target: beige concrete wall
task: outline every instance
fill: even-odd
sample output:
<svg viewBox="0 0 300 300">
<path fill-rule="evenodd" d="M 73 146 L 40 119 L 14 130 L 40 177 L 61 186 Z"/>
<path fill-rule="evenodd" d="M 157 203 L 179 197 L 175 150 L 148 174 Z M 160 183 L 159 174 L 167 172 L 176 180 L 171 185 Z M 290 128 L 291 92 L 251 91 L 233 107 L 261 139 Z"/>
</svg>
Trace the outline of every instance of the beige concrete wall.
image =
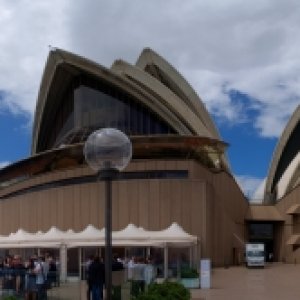
<svg viewBox="0 0 300 300">
<path fill-rule="evenodd" d="M 213 188 L 215 195 L 214 206 L 212 210 L 215 216 L 213 219 L 214 234 L 214 239 L 213 246 L 214 244 L 213 260 L 216 265 L 230 265 L 237 261 L 241 262 L 245 244 L 242 242 L 247 240 L 245 236 L 246 233 L 244 220 L 248 206 L 248 203 L 239 187 L 232 177 L 226 173 L 222 172 L 213 176 Z M 234 251 L 236 256 L 234 259 Z"/>
<path fill-rule="evenodd" d="M 235 244 L 233 233 L 237 234 L 243 238 L 244 232 L 244 217 L 247 205 L 235 181 L 226 173 L 213 174 L 193 160 L 172 160 L 133 161 L 127 171 L 140 170 L 189 170 L 189 179 L 177 179 L 125 180 L 113 182 L 113 230 L 122 229 L 130 223 L 152 230 L 158 230 L 166 228 L 173 222 L 177 222 L 190 234 L 197 235 L 200 241 L 201 256 L 212 258 L 214 265 L 230 264 L 233 260 L 232 251 Z M 39 230 L 47 231 L 53 224 L 62 230 L 71 228 L 76 231 L 83 230 L 89 223 L 101 229 L 104 225 L 104 182 L 89 183 L 65 186 L 38 191 L 0 200 L 0 234 L 8 234 L 20 228 L 32 232 Z M 55 181 L 61 179 L 92 174 L 87 168 L 79 168 L 74 170 L 68 170 L 41 175 L 0 191 L 1 195 L 39 184 Z"/>
<path fill-rule="evenodd" d="M 158 179 L 146 180 L 141 180 L 113 182 L 113 230 L 124 228 L 130 222 L 148 229 L 157 230 L 165 228 L 175 221 L 182 225 L 184 229 L 193 234 L 203 234 L 202 229 L 206 228 L 202 225 L 205 215 L 205 184 L 202 180 Z M 103 182 L 95 183 L 82 184 L 50 189 L 46 192 L 40 191 L 6 199 L 0 202 L 0 209 L 1 215 L 0 222 L 1 234 L 7 234 L 15 231 L 21 227 L 27 231 L 48 230 L 53 224 L 64 231 L 70 228 L 81 230 L 90 224 L 100 228 L 104 226 L 104 198 L 105 194 Z"/>
<path fill-rule="evenodd" d="M 286 214 L 286 213 L 291 206 L 295 204 L 300 204 L 300 186 L 298 186 L 283 198 L 276 204 L 276 207 L 281 214 L 284 218 L 284 224 L 282 224 L 283 228 L 280 232 L 277 237 L 279 242 L 278 241 L 277 250 L 279 255 L 279 259 L 293 264 L 297 260 L 300 264 L 300 252 L 292 246 L 287 244 L 288 239 L 294 234 L 300 234 L 300 220 L 299 216 L 294 216 Z"/>
</svg>

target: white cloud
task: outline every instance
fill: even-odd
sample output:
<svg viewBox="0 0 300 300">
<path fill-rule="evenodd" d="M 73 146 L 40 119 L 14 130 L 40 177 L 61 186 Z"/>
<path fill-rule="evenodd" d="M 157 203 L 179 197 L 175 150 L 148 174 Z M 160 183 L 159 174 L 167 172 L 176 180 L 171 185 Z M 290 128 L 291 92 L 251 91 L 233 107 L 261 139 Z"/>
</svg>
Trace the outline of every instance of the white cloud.
<svg viewBox="0 0 300 300">
<path fill-rule="evenodd" d="M 297 37 L 300 24 L 300 7 L 297 0 L 254 0 L 248 3 L 241 0 L 227 0 L 205 1 L 191 0 L 187 2 L 178 0 L 164 1 L 117 0 L 111 1 L 77 0 L 75 6 L 72 0 L 48 0 L 40 1 L 20 0 L 16 1 L 0 0 L 0 25 L 1 29 L 0 44 L 0 91 L 5 91 L 7 96 L 0 104 L 10 108 L 14 113 L 27 112 L 33 113 L 41 76 L 48 52 L 48 45 L 63 48 L 88 57 L 108 66 L 117 58 L 124 58 L 133 64 L 142 48 L 148 46 L 155 50 L 168 60 L 189 80 L 211 112 L 230 123 L 243 122 L 247 119 L 247 107 L 244 103 L 232 101 L 227 93 L 233 89 L 249 95 L 253 106 L 258 110 L 252 124 L 263 137 L 274 137 L 280 134 L 287 120 L 300 101 L 300 41 Z"/>
<path fill-rule="evenodd" d="M 11 163 L 8 161 L 2 161 L 4 162 L 0 162 L 0 169 L 1 169 L 9 165 Z"/>
<path fill-rule="evenodd" d="M 253 177 L 254 176 L 240 175 L 235 176 L 235 177 L 238 183 L 245 195 L 249 200 L 249 201 L 253 203 L 256 202 L 261 203 L 263 199 L 263 195 L 264 189 L 265 179 Z"/>
<path fill-rule="evenodd" d="M 20 0 L 16 1 L 0 0 L 0 26 L 1 30 L 0 43 L 0 91 L 5 92 L 5 96 L 0 106 L 7 106 L 12 113 L 28 112 L 33 113 L 37 96 L 40 79 L 47 55 L 49 50 L 48 44 L 58 44 L 63 47 L 68 44 L 64 24 L 65 17 L 63 12 L 64 8 L 63 1 L 56 0 L 52 1 L 40 1 Z"/>
</svg>

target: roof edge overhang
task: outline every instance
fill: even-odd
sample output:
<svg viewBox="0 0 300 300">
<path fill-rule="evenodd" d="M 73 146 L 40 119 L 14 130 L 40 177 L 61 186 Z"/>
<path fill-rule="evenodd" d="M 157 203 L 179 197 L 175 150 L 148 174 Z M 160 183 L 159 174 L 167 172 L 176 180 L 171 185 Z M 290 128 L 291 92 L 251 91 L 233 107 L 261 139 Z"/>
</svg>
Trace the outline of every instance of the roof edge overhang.
<svg viewBox="0 0 300 300">
<path fill-rule="evenodd" d="M 296 246 L 300 245 L 300 234 L 294 234 L 290 236 L 286 243 L 286 245 Z"/>
<path fill-rule="evenodd" d="M 292 205 L 287 209 L 286 214 L 291 215 L 299 215 L 300 213 L 300 204 L 297 203 Z"/>
<path fill-rule="evenodd" d="M 186 124 L 186 127 L 194 134 L 201 136 L 206 136 L 212 138 L 219 138 L 210 132 L 209 132 L 206 126 L 202 121 L 186 103 L 170 90 L 159 81 L 149 74 L 134 66 L 133 66 L 126 62 L 121 60 L 116 60 L 112 67 L 112 70 L 117 72 L 138 84 L 142 88 L 147 90 L 157 98 L 161 99 L 163 106 L 168 108 L 173 114 L 177 116 L 181 123 Z"/>
<path fill-rule="evenodd" d="M 284 222 L 284 219 L 274 205 L 249 205 L 247 212 L 246 211 L 245 221 L 250 222 Z"/>
<path fill-rule="evenodd" d="M 197 159 L 197 153 L 201 154 L 204 150 L 204 153 L 209 148 L 217 155 L 222 155 L 226 148 L 227 144 L 218 140 L 205 137 L 183 136 L 163 136 L 130 136 L 133 146 L 133 159 L 151 159 L 149 156 L 149 149 L 152 151 L 153 155 L 152 159 L 159 159 L 165 158 L 169 151 L 177 151 L 178 154 L 173 157 L 168 157 L 168 159 L 176 158 L 185 159 Z M 33 155 L 30 157 L 16 162 L 0 170 L 0 182 L 2 183 L 20 178 L 26 178 L 50 171 L 54 171 L 55 166 L 59 165 L 59 161 L 67 158 L 72 159 L 73 168 L 74 167 L 84 164 L 83 147 L 84 143 L 79 143 L 59 148 L 53 149 Z M 225 166 L 219 166 L 224 168 L 226 170 Z"/>
</svg>

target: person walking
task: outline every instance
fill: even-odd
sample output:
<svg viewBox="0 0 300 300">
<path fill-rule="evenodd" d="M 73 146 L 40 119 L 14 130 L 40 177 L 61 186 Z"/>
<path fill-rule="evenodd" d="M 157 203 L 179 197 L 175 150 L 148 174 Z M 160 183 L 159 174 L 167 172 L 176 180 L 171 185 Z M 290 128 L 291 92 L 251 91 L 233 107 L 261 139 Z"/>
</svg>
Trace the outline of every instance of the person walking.
<svg viewBox="0 0 300 300">
<path fill-rule="evenodd" d="M 92 290 L 92 300 L 96 300 L 103 299 L 103 287 L 105 280 L 105 270 L 103 262 L 102 262 L 98 256 L 96 256 L 93 261 L 90 265 L 88 271 L 88 283 Z"/>
</svg>

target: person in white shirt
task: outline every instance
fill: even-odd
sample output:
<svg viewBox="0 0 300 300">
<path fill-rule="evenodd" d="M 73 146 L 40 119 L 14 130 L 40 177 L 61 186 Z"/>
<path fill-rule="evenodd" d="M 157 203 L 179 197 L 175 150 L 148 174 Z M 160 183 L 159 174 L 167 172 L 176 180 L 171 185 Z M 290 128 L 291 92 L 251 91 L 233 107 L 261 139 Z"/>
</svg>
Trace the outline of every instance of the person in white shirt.
<svg viewBox="0 0 300 300">
<path fill-rule="evenodd" d="M 132 286 L 132 290 L 131 292 L 132 296 L 137 297 L 138 297 L 138 295 L 144 292 L 145 288 L 145 278 L 144 276 L 146 264 L 145 263 L 143 257 L 139 257 L 136 261 L 136 262 L 133 266 Z"/>
<path fill-rule="evenodd" d="M 144 274 L 145 282 L 147 286 L 151 283 L 154 282 L 155 276 L 156 278 L 155 269 L 151 258 L 149 257 L 146 262 L 148 262 L 147 263 L 144 270 Z"/>
<path fill-rule="evenodd" d="M 127 265 L 128 279 L 128 280 L 132 280 L 133 276 L 133 270 L 134 266 L 136 263 L 136 258 L 133 256 L 129 261 Z"/>
<path fill-rule="evenodd" d="M 37 300 L 43 300 L 47 299 L 47 294 L 45 286 L 46 276 L 46 275 L 44 272 L 44 262 L 42 257 L 39 257 L 35 264 L 34 272 L 36 275 L 37 296 Z"/>
</svg>

